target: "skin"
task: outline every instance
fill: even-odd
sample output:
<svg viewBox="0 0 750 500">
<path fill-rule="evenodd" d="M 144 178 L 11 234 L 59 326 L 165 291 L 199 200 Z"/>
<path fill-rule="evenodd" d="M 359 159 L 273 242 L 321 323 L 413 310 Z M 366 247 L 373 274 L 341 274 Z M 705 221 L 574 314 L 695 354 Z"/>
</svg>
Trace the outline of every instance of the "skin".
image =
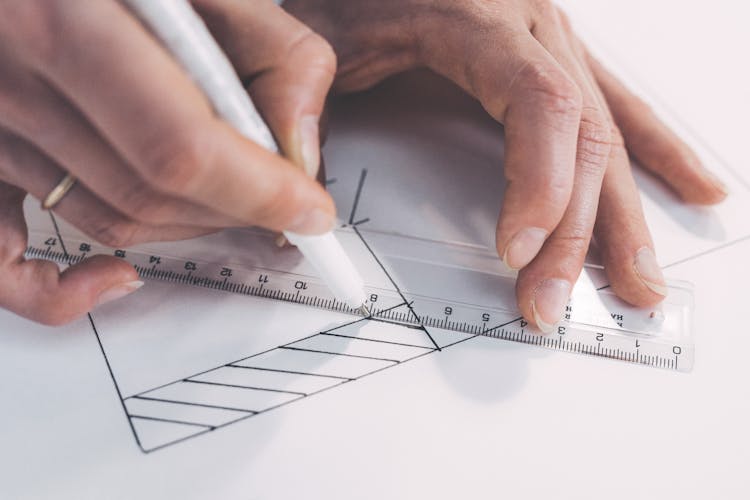
<svg viewBox="0 0 750 500">
<path fill-rule="evenodd" d="M 572 286 L 581 271 L 592 235 L 596 235 L 610 282 L 618 295 L 634 305 L 647 306 L 662 301 L 665 283 L 655 259 L 652 242 L 631 171 L 629 155 L 669 185 L 685 203 L 709 205 L 725 199 L 727 189 L 701 165 L 695 154 L 642 103 L 590 56 L 573 31 L 566 16 L 547 0 L 335 0 L 287 0 L 284 7 L 329 40 L 337 53 L 339 65 L 334 87 L 340 91 L 363 90 L 395 73 L 423 66 L 452 80 L 479 101 L 490 115 L 505 126 L 506 154 L 504 169 L 507 186 L 496 230 L 497 251 L 509 267 L 519 270 L 516 289 L 519 309 L 528 320 L 547 331 L 561 318 Z"/>
<path fill-rule="evenodd" d="M 215 29 L 231 18 L 234 24 L 221 30 L 220 40 L 276 136 L 288 161 L 241 137 L 215 115 L 201 92 L 133 16 L 114 0 L 0 1 L 0 189 L 0 272 L 5 277 L 0 288 L 0 306 L 45 324 L 65 324 L 103 301 L 121 296 L 138 287 L 136 270 L 113 257 L 96 257 L 60 272 L 54 263 L 23 259 L 27 236 L 21 204 L 27 192 L 42 200 L 68 171 L 80 179 L 54 211 L 95 239 L 110 246 L 123 247 L 144 241 L 184 239 L 231 226 L 259 225 L 276 230 L 290 229 L 309 234 L 326 232 L 334 223 L 335 209 L 331 198 L 313 178 L 318 163 L 305 162 L 303 151 L 312 149 L 319 158 L 317 123 L 335 73 L 335 55 L 323 39 L 268 0 L 253 2 L 252 12 L 237 1 L 207 0 L 194 3 Z"/>
<path fill-rule="evenodd" d="M 498 253 L 510 267 L 520 270 L 517 283 L 518 305 L 525 317 L 544 329 L 558 320 L 570 287 L 580 273 L 592 234 L 596 235 L 613 288 L 624 299 L 639 306 L 659 302 L 663 279 L 653 257 L 653 247 L 630 170 L 629 154 L 675 189 L 687 203 L 713 204 L 723 199 L 727 192 L 700 164 L 693 153 L 639 101 L 587 54 L 563 15 L 546 0 L 286 0 L 283 11 L 268 0 L 202 0 L 193 2 L 232 61 L 277 138 L 288 161 L 240 137 L 214 115 L 197 88 L 129 13 L 113 0 L 0 1 L 0 233 L 0 271 L 8 278 L 0 287 L 0 306 L 45 324 L 60 324 L 74 319 L 101 302 L 132 291 L 136 271 L 119 259 L 97 256 L 60 273 L 53 263 L 23 259 L 27 233 L 20 205 L 27 192 L 41 199 L 70 171 L 80 180 L 54 211 L 102 243 L 119 247 L 150 240 L 187 238 L 226 227 L 252 225 L 311 233 L 324 232 L 332 223 L 335 209 L 329 196 L 312 180 L 318 168 L 318 122 L 329 87 L 346 92 L 366 89 L 392 74 L 422 66 L 448 77 L 480 101 L 491 116 L 505 125 L 507 190 L 496 230 Z"/>
</svg>

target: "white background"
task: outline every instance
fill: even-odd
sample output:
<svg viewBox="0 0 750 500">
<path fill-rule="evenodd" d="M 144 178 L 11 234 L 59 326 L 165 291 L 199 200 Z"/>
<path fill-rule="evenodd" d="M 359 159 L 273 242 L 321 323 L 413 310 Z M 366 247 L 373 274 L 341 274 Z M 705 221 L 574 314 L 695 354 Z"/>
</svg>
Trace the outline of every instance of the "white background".
<svg viewBox="0 0 750 500">
<path fill-rule="evenodd" d="M 410 363 L 197 439 L 144 456 L 135 446 L 93 337 L 84 321 L 56 330 L 37 326 L 0 312 L 0 497 L 7 498 L 500 498 L 747 498 L 750 493 L 747 465 L 750 461 L 750 420 L 747 310 L 750 240 L 669 270 L 696 283 L 697 358 L 694 372 L 686 375 L 483 339 Z M 746 149 L 746 117 L 750 115 L 750 79 L 746 51 L 750 41 L 746 28 L 750 15 L 742 2 L 622 1 L 569 1 L 586 30 L 670 106 L 739 172 L 750 178 Z M 271 320 L 280 309 L 268 305 Z"/>
</svg>

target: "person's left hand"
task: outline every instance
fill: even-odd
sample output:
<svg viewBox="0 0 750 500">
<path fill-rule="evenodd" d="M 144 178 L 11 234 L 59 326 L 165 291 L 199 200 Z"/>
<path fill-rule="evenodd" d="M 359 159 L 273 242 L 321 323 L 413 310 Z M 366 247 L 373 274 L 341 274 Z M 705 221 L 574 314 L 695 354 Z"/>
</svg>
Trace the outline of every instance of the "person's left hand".
<svg viewBox="0 0 750 500">
<path fill-rule="evenodd" d="M 516 289 L 519 307 L 524 317 L 547 332 L 562 318 L 572 288 L 582 268 L 594 231 L 612 287 L 622 299 L 642 307 L 659 302 L 667 293 L 630 168 L 629 152 L 648 170 L 665 181 L 686 203 L 715 204 L 727 196 L 724 186 L 702 166 L 694 153 L 639 100 L 592 58 L 572 30 L 564 14 L 548 0 L 388 0 L 287 0 L 283 7 L 328 39 L 338 56 L 338 74 L 333 88 L 340 91 L 362 90 L 395 73 L 417 67 L 426 67 L 450 79 L 480 101 L 489 114 L 505 126 L 506 150 L 504 170 L 507 186 L 495 236 L 499 254 L 510 268 L 520 269 Z"/>
</svg>

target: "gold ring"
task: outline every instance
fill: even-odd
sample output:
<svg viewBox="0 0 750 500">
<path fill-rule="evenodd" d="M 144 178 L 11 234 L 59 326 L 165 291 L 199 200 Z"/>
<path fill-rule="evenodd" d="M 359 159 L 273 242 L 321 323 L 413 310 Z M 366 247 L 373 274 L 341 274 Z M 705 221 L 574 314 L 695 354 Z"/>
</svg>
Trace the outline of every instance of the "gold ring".
<svg viewBox="0 0 750 500">
<path fill-rule="evenodd" d="M 70 190 L 74 186 L 76 179 L 73 175 L 67 174 L 52 190 L 45 198 L 42 203 L 42 209 L 47 211 L 51 209 L 62 200 L 62 199 Z"/>
</svg>

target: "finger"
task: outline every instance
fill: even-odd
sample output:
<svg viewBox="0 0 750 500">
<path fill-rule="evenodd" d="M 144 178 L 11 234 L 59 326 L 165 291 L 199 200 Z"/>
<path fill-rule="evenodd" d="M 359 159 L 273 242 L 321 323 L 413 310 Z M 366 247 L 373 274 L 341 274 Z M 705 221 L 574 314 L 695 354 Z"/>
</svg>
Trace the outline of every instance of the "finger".
<svg viewBox="0 0 750 500">
<path fill-rule="evenodd" d="M 197 226 L 177 225 L 156 226 L 141 223 L 125 216 L 108 205 L 81 184 L 77 183 L 54 208 L 55 212 L 98 242 L 111 247 L 120 248 L 147 241 L 164 241 L 185 239 L 209 233 L 214 229 Z M 58 184 L 66 173 L 52 160 L 26 141 L 0 129 L 0 179 L 16 186 L 30 193 L 38 199 L 42 199 Z"/>
<path fill-rule="evenodd" d="M 585 72 L 570 43 L 561 21 L 553 10 L 551 18 L 541 18 L 535 27 L 534 35 L 572 77 L 581 93 L 583 105 L 578 133 L 574 180 L 571 197 L 561 220 L 532 262 L 522 269 L 517 280 L 516 289 L 519 306 L 523 314 L 544 331 L 549 331 L 563 316 L 572 288 L 582 269 L 589 246 L 596 218 L 598 200 L 603 177 L 610 161 L 612 126 L 603 108 L 604 104 L 596 93 L 593 82 Z"/>
<path fill-rule="evenodd" d="M 573 186 L 578 131 L 581 114 L 581 95 L 570 76 L 529 33 L 518 37 L 514 53 L 509 55 L 505 76 L 485 74 L 474 77 L 495 82 L 509 79 L 513 82 L 505 89 L 479 89 L 478 96 L 491 115 L 505 124 L 505 149 L 504 172 L 507 182 L 496 233 L 497 248 L 505 263 L 512 269 L 521 269 L 534 258 L 548 236 L 558 225 L 568 204 Z"/>
<path fill-rule="evenodd" d="M 637 187 L 633 178 L 627 153 L 622 145 L 613 148 L 613 157 L 604 179 L 595 230 L 597 241 L 606 273 L 613 289 L 620 298 L 637 306 L 648 306 L 660 302 L 667 294 L 666 282 L 656 259 L 653 243 L 644 216 Z"/>
<path fill-rule="evenodd" d="M 478 99 L 491 116 L 505 125 L 505 148 L 504 171 L 506 186 L 496 233 L 497 250 L 507 266 L 513 269 L 520 269 L 533 259 L 562 218 L 573 188 L 578 131 L 581 117 L 582 99 L 580 91 L 569 74 L 530 33 L 524 19 L 507 20 L 508 29 L 478 30 L 468 37 L 464 27 L 477 22 L 474 18 L 445 21 L 439 33 L 429 31 L 422 41 L 421 53 L 426 65 L 434 71 L 447 77 Z"/>
<path fill-rule="evenodd" d="M 257 224 L 273 229 L 287 229 L 302 233 L 321 233 L 331 228 L 335 211 L 332 200 L 319 185 L 281 157 L 242 137 L 225 122 L 217 118 L 199 90 L 171 58 L 120 4 L 112 1 L 50 3 L 45 7 L 55 9 L 54 17 L 65 37 L 45 50 L 37 44 L 28 49 L 37 70 L 67 96 L 127 162 L 134 167 L 147 182 L 161 192 L 190 199 L 209 206 L 248 225 Z M 138 61 L 137 71 L 131 63 L 124 61 Z"/>
<path fill-rule="evenodd" d="M 24 254 L 27 242 L 27 231 L 23 213 L 22 203 L 25 194 L 19 189 L 0 182 L 0 231 L 4 235 L 0 242 L 0 267 L 4 279 L 0 287 L 0 305 L 22 316 L 45 324 L 56 325 L 66 323 L 84 314 L 99 304 L 120 298 L 138 289 L 142 284 L 135 270 L 127 263 L 114 257 L 100 256 L 90 258 L 61 272 L 55 263 L 42 260 L 24 260 Z"/>
<path fill-rule="evenodd" d="M 595 232 L 605 270 L 614 291 L 619 297 L 632 304 L 639 306 L 655 305 L 667 295 L 666 282 L 656 259 L 653 242 L 643 212 L 638 189 L 632 174 L 629 156 L 622 136 L 613 125 L 615 130 L 609 165 L 603 181 Z M 570 31 L 570 36 L 573 41 L 576 52 L 583 61 L 587 61 L 587 54 L 584 46 Z M 606 99 L 598 85 L 595 90 L 601 101 Z M 586 71 L 593 80 L 594 76 L 588 64 L 583 64 Z M 604 106 L 610 120 L 614 120 L 608 107 Z"/>
<path fill-rule="evenodd" d="M 242 78 L 247 81 L 250 94 L 274 133 L 285 156 L 304 169 L 310 177 L 315 178 L 319 167 L 320 152 L 319 123 L 326 99 L 336 71 L 336 57 L 330 45 L 323 39 L 271 1 L 258 1 L 251 3 L 235 0 L 203 0 L 195 3 L 198 10 L 219 38 Z"/>
<path fill-rule="evenodd" d="M 718 203 L 726 197 L 728 192 L 726 186 L 702 165 L 701 161 L 688 145 L 660 120 L 646 103 L 632 93 L 600 63 L 593 57 L 586 55 L 589 65 L 606 98 L 615 120 L 623 134 L 627 149 L 643 167 L 660 177 L 677 192 L 680 197 L 686 202 L 706 205 Z"/>
<path fill-rule="evenodd" d="M 50 157 L 55 158 L 59 167 L 75 176 L 79 182 L 121 213 L 136 221 L 151 225 L 193 225 L 218 228 L 242 225 L 240 221 L 201 205 L 156 191 L 125 163 L 83 116 L 55 90 L 6 58 L 1 63 L 6 74 L 0 82 L 0 121 L 6 128 L 42 150 Z M 12 149 L 14 140 L 4 140 L 4 147 Z"/>
</svg>

